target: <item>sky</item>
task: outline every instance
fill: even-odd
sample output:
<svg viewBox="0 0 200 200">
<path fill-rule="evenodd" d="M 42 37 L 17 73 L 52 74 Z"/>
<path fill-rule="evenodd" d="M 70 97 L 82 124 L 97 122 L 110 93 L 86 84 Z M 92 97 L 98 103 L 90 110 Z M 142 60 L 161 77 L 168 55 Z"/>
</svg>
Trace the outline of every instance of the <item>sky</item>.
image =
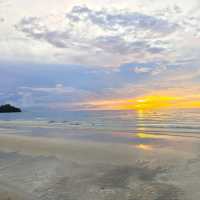
<svg viewBox="0 0 200 200">
<path fill-rule="evenodd" d="M 185 1 L 181 0 L 125 0 L 33 0 L 0 0 L 0 104 L 9 103 L 26 108 L 33 107 L 59 108 L 69 110 L 100 109 L 146 109 L 158 107 L 200 108 L 200 102 L 200 11 L 200 2 L 196 0 Z"/>
</svg>

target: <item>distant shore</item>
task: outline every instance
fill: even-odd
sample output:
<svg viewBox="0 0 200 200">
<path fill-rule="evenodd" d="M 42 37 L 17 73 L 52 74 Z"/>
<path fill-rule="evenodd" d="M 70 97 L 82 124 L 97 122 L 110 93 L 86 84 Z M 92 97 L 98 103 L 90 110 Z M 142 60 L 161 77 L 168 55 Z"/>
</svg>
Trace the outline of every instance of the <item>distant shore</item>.
<svg viewBox="0 0 200 200">
<path fill-rule="evenodd" d="M 1 105 L 0 108 L 0 113 L 14 113 L 21 112 L 23 111 L 19 108 L 13 106 L 9 104 L 4 104 L 6 105 Z"/>
</svg>

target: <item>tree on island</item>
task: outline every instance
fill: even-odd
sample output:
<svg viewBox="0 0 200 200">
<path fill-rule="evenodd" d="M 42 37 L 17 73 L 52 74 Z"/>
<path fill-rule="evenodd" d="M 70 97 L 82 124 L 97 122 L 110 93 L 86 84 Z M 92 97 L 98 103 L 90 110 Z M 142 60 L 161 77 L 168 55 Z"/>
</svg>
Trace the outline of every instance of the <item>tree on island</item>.
<svg viewBox="0 0 200 200">
<path fill-rule="evenodd" d="M 8 113 L 17 112 L 21 112 L 21 109 L 10 105 L 11 104 L 6 104 L 1 106 L 0 107 L 0 113 Z"/>
</svg>

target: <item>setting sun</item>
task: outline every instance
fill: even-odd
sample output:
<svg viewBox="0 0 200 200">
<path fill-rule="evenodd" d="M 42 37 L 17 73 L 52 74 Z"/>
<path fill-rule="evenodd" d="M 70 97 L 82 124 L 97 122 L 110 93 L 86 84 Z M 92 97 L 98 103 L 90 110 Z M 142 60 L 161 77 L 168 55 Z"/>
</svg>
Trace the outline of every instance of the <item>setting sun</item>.
<svg viewBox="0 0 200 200">
<path fill-rule="evenodd" d="M 135 101 L 137 102 L 133 105 L 133 109 L 134 108 L 138 110 L 152 109 L 159 108 L 169 107 L 177 100 L 179 99 L 175 97 L 165 96 L 146 96 L 148 97 L 144 97 L 141 99 Z"/>
<path fill-rule="evenodd" d="M 148 96 L 144 96 L 131 99 L 112 99 L 114 100 L 88 102 L 87 105 L 89 109 L 100 110 L 146 110 L 163 109 L 167 109 L 171 108 L 176 109 L 200 108 L 200 97 L 197 95 L 189 96 L 185 96 L 155 95 L 146 95 Z M 84 103 L 82 106 L 84 107 Z"/>
</svg>

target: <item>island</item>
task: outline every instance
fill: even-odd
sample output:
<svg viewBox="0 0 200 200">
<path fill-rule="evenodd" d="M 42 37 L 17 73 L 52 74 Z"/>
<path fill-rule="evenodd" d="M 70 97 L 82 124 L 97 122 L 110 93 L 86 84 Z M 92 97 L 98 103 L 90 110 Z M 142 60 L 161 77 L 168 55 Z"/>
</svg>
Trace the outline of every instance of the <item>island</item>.
<svg viewBox="0 0 200 200">
<path fill-rule="evenodd" d="M 9 113 L 22 112 L 21 109 L 10 105 L 11 104 L 7 104 L 0 106 L 0 113 Z"/>
</svg>

